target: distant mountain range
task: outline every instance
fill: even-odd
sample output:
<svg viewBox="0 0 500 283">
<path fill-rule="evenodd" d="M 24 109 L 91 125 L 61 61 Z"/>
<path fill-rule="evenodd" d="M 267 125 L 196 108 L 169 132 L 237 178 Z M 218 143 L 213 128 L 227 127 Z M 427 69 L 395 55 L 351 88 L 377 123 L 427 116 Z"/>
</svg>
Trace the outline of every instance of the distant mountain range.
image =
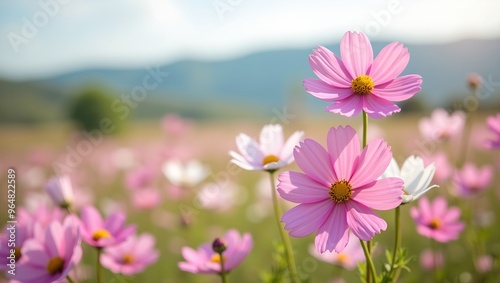
<svg viewBox="0 0 500 283">
<path fill-rule="evenodd" d="M 185 60 L 165 65 L 148 67 L 169 73 L 162 82 L 148 92 L 142 111 L 154 116 L 162 114 L 162 107 L 166 105 L 169 111 L 175 111 L 175 106 L 180 106 L 185 111 L 208 107 L 219 109 L 233 106 L 236 112 L 253 109 L 269 110 L 275 107 L 279 108 L 290 103 L 318 107 L 323 107 L 328 104 L 316 100 L 306 93 L 301 85 L 304 78 L 316 78 L 308 65 L 308 57 L 314 47 L 305 49 L 287 50 L 277 50 L 257 53 L 230 60 L 205 62 Z M 410 63 L 403 74 L 417 73 L 421 75 L 424 81 L 422 91 L 418 98 L 431 108 L 458 99 L 468 92 L 466 81 L 469 74 L 475 72 L 486 78 L 500 83 L 500 38 L 490 40 L 467 40 L 447 44 L 425 45 L 407 45 L 411 55 Z M 143 80 L 149 73 L 147 69 L 89 69 L 72 72 L 41 80 L 21 82 L 0 81 L 0 94 L 4 101 L 15 100 L 25 96 L 40 103 L 49 109 L 56 108 L 76 90 L 88 84 L 102 85 L 120 94 L 130 95 L 134 88 L 143 85 Z M 373 48 L 376 55 L 388 42 L 373 42 Z M 22 103 L 14 103 L 16 110 L 6 109 L 11 112 L 26 112 Z M 339 54 L 339 43 L 325 46 L 335 53 Z M 0 114 L 0 120 L 13 120 L 5 114 Z M 8 103 L 2 103 L 0 110 L 3 112 Z M 154 111 L 146 109 L 151 107 L 157 107 Z M 493 91 L 499 94 L 500 88 Z"/>
</svg>

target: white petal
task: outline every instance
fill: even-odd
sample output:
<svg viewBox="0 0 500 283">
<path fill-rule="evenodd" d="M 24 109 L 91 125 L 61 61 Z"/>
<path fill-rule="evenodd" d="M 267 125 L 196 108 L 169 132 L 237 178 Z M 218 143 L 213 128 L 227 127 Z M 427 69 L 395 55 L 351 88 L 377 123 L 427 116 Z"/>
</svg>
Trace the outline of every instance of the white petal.
<svg viewBox="0 0 500 283">
<path fill-rule="evenodd" d="M 391 161 L 389 164 L 389 165 L 380 178 L 397 177 L 401 177 L 400 174 L 400 170 L 398 165 L 395 159 L 393 157 Z"/>
</svg>

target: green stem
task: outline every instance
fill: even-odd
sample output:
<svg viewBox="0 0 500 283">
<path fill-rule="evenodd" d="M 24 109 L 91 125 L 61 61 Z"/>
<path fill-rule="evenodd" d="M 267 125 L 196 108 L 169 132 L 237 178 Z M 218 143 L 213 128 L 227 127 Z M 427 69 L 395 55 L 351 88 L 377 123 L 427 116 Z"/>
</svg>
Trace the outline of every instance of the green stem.
<svg viewBox="0 0 500 283">
<path fill-rule="evenodd" d="M 365 244 L 365 241 L 361 240 L 360 241 L 361 244 L 367 261 L 367 271 L 370 271 L 373 276 L 375 278 L 377 278 L 376 270 L 374 266 L 373 260 L 372 260 L 370 252 L 368 251 L 367 244 L 368 240 Z M 367 282 L 371 282 L 371 278 L 372 276 L 367 276 Z"/>
<path fill-rule="evenodd" d="M 397 282 L 397 278 L 399 273 L 396 271 L 398 271 L 400 267 L 394 268 L 395 263 L 396 265 L 397 255 L 399 250 L 399 246 L 401 241 L 401 237 L 400 216 L 400 206 L 397 206 L 395 210 L 395 239 L 393 255 L 391 264 L 391 268 L 392 282 Z"/>
<path fill-rule="evenodd" d="M 274 172 L 269 170 L 271 182 L 272 198 L 273 204 L 276 223 L 285 249 L 285 253 L 289 271 L 291 283 L 297 283 L 299 282 L 294 258 L 289 237 L 285 232 L 282 226 L 280 218 L 282 214 L 280 204 L 279 204 L 275 189 L 276 188 L 274 178 Z"/>
<path fill-rule="evenodd" d="M 362 112 L 363 120 L 363 133 L 362 146 L 362 150 L 367 144 L 367 137 L 368 121 L 368 117 L 367 113 L 363 110 Z"/>
<path fill-rule="evenodd" d="M 101 247 L 97 247 L 97 258 L 96 269 L 96 273 L 97 279 L 96 277 L 97 283 L 99 283 L 103 282 L 102 277 L 102 268 L 100 262 L 100 257 L 102 249 Z"/>
<path fill-rule="evenodd" d="M 222 283 L 227 283 L 226 273 L 224 265 L 224 261 L 223 257 L 222 252 L 218 252 L 220 261 L 221 270 L 220 274 L 221 280 Z"/>
<path fill-rule="evenodd" d="M 360 149 L 364 149 L 366 147 L 367 143 L 368 120 L 368 115 L 363 109 L 362 113 L 363 127 L 362 148 Z M 366 250 L 365 255 L 367 262 L 371 260 L 371 241 L 367 241 L 366 243 L 366 247 L 367 251 Z M 372 279 L 370 267 L 369 269 L 367 265 L 366 274 L 366 281 L 367 283 L 371 283 L 371 277 Z"/>
<path fill-rule="evenodd" d="M 462 167 L 463 163 L 466 162 L 469 145 L 472 126 L 473 120 L 472 122 L 473 112 L 471 111 L 466 113 L 465 114 L 465 123 L 461 141 L 459 155 L 457 159 L 457 164 L 455 165 L 459 168 Z M 477 98 L 477 88 L 476 88 L 472 91 L 472 95 Z"/>
<path fill-rule="evenodd" d="M 70 283 L 75 283 L 75 281 L 68 275 L 67 274 L 66 278 L 69 282 Z"/>
</svg>

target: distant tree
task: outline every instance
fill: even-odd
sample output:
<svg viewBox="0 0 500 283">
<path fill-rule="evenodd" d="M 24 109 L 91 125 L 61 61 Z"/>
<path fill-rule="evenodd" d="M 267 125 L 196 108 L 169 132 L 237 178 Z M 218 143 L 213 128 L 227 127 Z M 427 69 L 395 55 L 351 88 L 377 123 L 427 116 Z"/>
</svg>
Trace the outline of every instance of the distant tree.
<svg viewBox="0 0 500 283">
<path fill-rule="evenodd" d="M 118 117 L 118 114 L 112 110 L 113 96 L 107 91 L 101 88 L 91 87 L 84 90 L 76 96 L 70 106 L 69 113 L 70 118 L 83 130 L 89 132 L 95 129 L 100 129 L 104 134 L 109 133 L 110 134 L 118 132 L 123 128 L 124 121 Z M 106 130 L 112 128 L 112 131 Z M 101 129 L 106 126 L 105 130 Z"/>
</svg>

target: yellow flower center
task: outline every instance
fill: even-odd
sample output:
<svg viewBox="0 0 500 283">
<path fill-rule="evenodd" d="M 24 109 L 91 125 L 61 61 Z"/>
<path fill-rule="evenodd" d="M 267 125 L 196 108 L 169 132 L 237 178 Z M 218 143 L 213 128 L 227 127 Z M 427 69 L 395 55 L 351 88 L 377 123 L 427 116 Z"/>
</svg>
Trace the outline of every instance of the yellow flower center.
<svg viewBox="0 0 500 283">
<path fill-rule="evenodd" d="M 125 254 L 127 255 L 123 256 L 122 261 L 125 264 L 130 264 L 134 262 L 135 260 L 135 258 L 130 254 Z"/>
<path fill-rule="evenodd" d="M 435 219 L 432 219 L 428 225 L 429 227 L 430 228 L 434 230 L 439 228 L 441 225 L 441 223 L 439 219 L 433 218 Z"/>
<path fill-rule="evenodd" d="M 62 258 L 56 256 L 50 260 L 46 267 L 47 270 L 50 275 L 53 275 L 62 271 L 64 266 L 64 262 Z"/>
<path fill-rule="evenodd" d="M 221 261 L 221 259 L 220 254 L 216 253 L 217 254 L 213 254 L 210 260 L 212 262 L 216 263 L 220 263 Z M 226 262 L 226 257 L 224 256 L 222 256 L 222 261 L 225 262 Z"/>
<path fill-rule="evenodd" d="M 110 233 L 107 230 L 103 229 L 97 229 L 93 234 L 93 240 L 97 241 L 103 238 L 107 238 L 111 237 Z"/>
<path fill-rule="evenodd" d="M 374 86 L 374 83 L 371 77 L 366 75 L 361 75 L 352 80 L 351 88 L 354 92 L 354 93 L 363 95 L 368 94 L 371 92 Z"/>
<path fill-rule="evenodd" d="M 279 157 L 278 157 L 274 155 L 268 155 L 263 158 L 262 163 L 263 166 L 270 163 L 277 162 L 279 161 Z"/>
<path fill-rule="evenodd" d="M 340 180 L 342 181 L 338 181 L 331 185 L 329 192 L 329 197 L 337 203 L 341 203 L 345 202 L 349 200 L 352 194 L 352 185 L 350 184 L 345 180 Z"/>
<path fill-rule="evenodd" d="M 22 254 L 21 253 L 21 249 L 18 247 L 16 247 L 14 251 L 15 259 L 17 262 L 20 259 Z"/>
</svg>

